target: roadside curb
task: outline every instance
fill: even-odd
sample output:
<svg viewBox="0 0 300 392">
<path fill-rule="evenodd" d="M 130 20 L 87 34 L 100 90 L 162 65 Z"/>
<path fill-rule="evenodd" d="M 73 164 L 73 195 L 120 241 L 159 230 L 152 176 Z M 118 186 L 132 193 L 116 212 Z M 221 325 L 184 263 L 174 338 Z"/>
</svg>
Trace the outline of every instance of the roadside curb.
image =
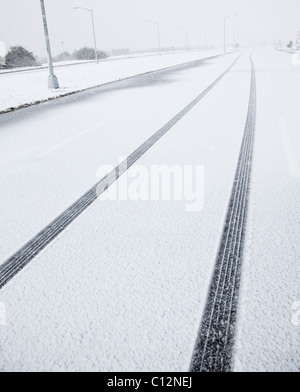
<svg viewBox="0 0 300 392">
<path fill-rule="evenodd" d="M 209 57 L 201 58 L 203 59 L 194 60 L 166 67 L 134 75 L 104 83 L 89 87 L 64 93 L 57 96 L 39 100 L 8 108 L 4 110 L 0 111 L 0 115 L 1 115 L 17 111 L 18 110 L 23 109 L 62 98 L 83 92 L 98 88 L 112 85 L 121 82 L 144 76 L 155 73 L 170 69 L 173 69 L 184 66 L 191 65 L 194 63 L 201 61 L 209 60 L 226 55 L 223 53 L 215 55 Z M 230 54 L 229 52 L 225 54 Z"/>
</svg>

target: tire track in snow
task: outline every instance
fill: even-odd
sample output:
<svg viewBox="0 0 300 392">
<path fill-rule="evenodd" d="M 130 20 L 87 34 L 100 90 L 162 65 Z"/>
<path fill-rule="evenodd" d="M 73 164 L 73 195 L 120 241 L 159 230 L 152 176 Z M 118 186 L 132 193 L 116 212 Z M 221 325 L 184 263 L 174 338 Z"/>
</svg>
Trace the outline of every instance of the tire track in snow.
<svg viewBox="0 0 300 392">
<path fill-rule="evenodd" d="M 254 63 L 251 56 L 251 83 L 249 105 L 247 119 L 233 187 L 225 224 L 217 259 L 199 333 L 197 339 L 190 368 L 190 372 L 230 372 L 236 322 L 243 250 L 246 228 L 247 214 L 254 140 L 256 120 L 256 79 Z"/>
<path fill-rule="evenodd" d="M 178 122 L 191 110 L 218 84 L 237 62 L 241 56 L 238 56 L 230 66 L 211 84 L 182 110 L 138 148 L 123 162 L 101 180 L 72 205 L 53 221 L 41 231 L 32 239 L 0 266 L 0 289 L 16 275 L 62 232 L 95 201 L 103 193 L 142 156 Z"/>
</svg>

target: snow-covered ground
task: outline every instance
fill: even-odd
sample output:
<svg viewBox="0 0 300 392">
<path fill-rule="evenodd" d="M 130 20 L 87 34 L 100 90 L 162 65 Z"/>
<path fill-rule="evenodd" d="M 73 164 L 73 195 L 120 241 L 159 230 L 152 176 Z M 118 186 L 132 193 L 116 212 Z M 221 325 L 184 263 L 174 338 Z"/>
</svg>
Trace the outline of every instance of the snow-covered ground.
<svg viewBox="0 0 300 392">
<path fill-rule="evenodd" d="M 39 70 L 48 68 L 48 63 L 44 63 L 37 66 L 20 67 L 12 68 L 6 68 L 0 69 L 0 75 L 18 73 L 22 72 L 37 71 Z M 67 61 L 53 62 L 53 64 L 54 68 L 64 66 L 76 65 L 90 63 L 94 61 L 86 60 L 69 60 L 71 61 Z"/>
<path fill-rule="evenodd" d="M 246 115 L 250 79 L 249 62 L 246 56 L 228 77 L 167 135 L 138 162 L 148 168 L 151 164 L 192 164 L 205 165 L 207 178 L 205 184 L 206 201 L 204 211 L 187 214 L 184 202 L 97 202 L 6 287 L 0 293 L 0 300 L 7 305 L 7 324 L 0 342 L 4 354 L 0 360 L 0 369 L 72 370 L 131 371 L 187 370 L 199 324 L 229 198 Z M 3 153 L 12 149 L 18 133 L 21 138 L 14 154 L 5 154 L 7 160 L 6 167 L 11 167 L 1 203 L 5 225 L 1 229 L 5 236 L 2 258 L 20 246 L 93 184 L 98 166 L 102 164 L 115 164 L 121 156 L 126 156 L 185 106 L 230 65 L 236 56 L 231 55 L 191 69 L 168 75 L 162 78 L 145 80 L 140 86 L 93 96 L 69 105 L 49 103 L 49 108 L 35 107 L 27 120 L 15 121 L 6 128 Z M 90 132 L 75 139 L 69 139 L 83 130 L 89 128 Z M 231 107 L 237 107 L 237 116 L 231 116 Z M 211 116 L 214 108 L 219 110 L 218 116 Z M 23 124 L 25 133 L 19 133 Z M 237 76 L 240 81 L 233 86 Z"/>
<path fill-rule="evenodd" d="M 299 230 L 300 174 L 300 135 L 299 131 L 300 119 L 299 103 L 300 93 L 300 64 L 294 65 L 292 56 L 284 53 L 257 52 L 254 57 L 257 68 L 258 110 L 253 175 L 248 230 L 248 238 L 244 263 L 240 310 L 241 315 L 240 319 L 235 360 L 235 369 L 245 371 L 300 371 L 300 253 Z"/>
<path fill-rule="evenodd" d="M 96 183 L 96 173 L 98 166 L 118 163 L 119 157 L 126 157 L 163 125 L 167 122 L 212 82 L 231 64 L 236 55 L 229 55 L 209 62 L 198 68 L 189 70 L 190 78 L 184 77 L 187 71 L 176 72 L 157 77 L 151 75 L 140 80 L 137 84 L 129 83 L 127 89 L 122 86 L 116 90 L 101 91 L 93 90 L 68 97 L 24 110 L 10 113 L 0 116 L 1 126 L 0 139 L 1 161 L 0 172 L 2 180 L 1 187 L 0 214 L 3 218 L 0 222 L 3 244 L 0 250 L 0 260 L 3 260 L 22 245 L 84 193 L 90 187 Z M 34 204 L 35 214 L 30 213 Z M 45 209 L 45 200 L 42 195 L 48 200 Z"/>
<path fill-rule="evenodd" d="M 246 119 L 250 85 L 250 66 L 248 54 L 244 54 L 230 72 L 207 96 L 136 163 L 150 170 L 152 165 L 203 165 L 205 169 L 204 193 L 205 197 L 204 208 L 197 212 L 186 212 L 184 201 L 97 201 L 8 284 L 0 292 L 0 301 L 6 308 L 6 325 L 0 326 L 0 370 L 141 371 L 188 371 L 224 224 Z M 97 181 L 96 174 L 98 166 L 106 164 L 115 165 L 120 158 L 128 155 L 190 102 L 225 70 L 239 54 L 232 54 L 205 61 L 201 66 L 157 75 L 150 75 L 112 90 L 93 90 L 0 116 L 0 203 L 1 263 L 79 197 Z M 248 233 L 243 270 L 237 340 L 234 359 L 236 370 L 299 370 L 300 356 L 300 327 L 297 323 L 295 304 L 300 301 L 298 232 L 299 228 L 299 165 L 296 152 L 300 142 L 297 130 L 300 118 L 297 106 L 300 84 L 300 70 L 285 52 L 256 52 L 254 57 L 258 82 L 258 112 L 253 177 L 250 198 Z M 140 59 L 135 69 L 143 73 L 148 60 Z"/>
<path fill-rule="evenodd" d="M 48 90 L 48 69 L 38 69 L 30 71 L 15 73 L 0 73 L 0 112 L 21 106 L 44 100 L 50 99 L 77 91 L 144 73 L 215 55 L 220 54 L 220 50 L 213 51 L 191 52 L 183 52 L 160 55 L 139 56 L 120 58 L 113 61 L 109 59 L 102 61 L 98 64 L 87 62 L 72 66 L 60 67 L 55 67 L 55 73 L 59 80 L 60 88 L 56 90 Z"/>
<path fill-rule="evenodd" d="M 108 57 L 104 59 L 99 59 L 98 62 L 103 62 L 121 60 L 133 58 L 138 58 L 152 56 L 158 56 L 157 50 L 156 52 L 134 53 L 129 54 L 125 55 L 113 55 Z M 48 63 L 42 63 L 37 66 L 33 66 L 17 68 L 0 69 L 0 75 L 3 74 L 21 72 L 33 71 L 38 70 L 42 68 L 48 68 Z M 54 68 L 66 66 L 69 66 L 89 63 L 93 63 L 95 60 L 65 60 L 61 61 L 53 61 Z M 176 51 L 163 52 L 159 55 L 161 56 L 175 54 L 181 54 L 187 52 L 182 50 L 178 50 Z M 204 51 L 208 54 L 217 52 L 221 51 L 212 50 Z"/>
</svg>

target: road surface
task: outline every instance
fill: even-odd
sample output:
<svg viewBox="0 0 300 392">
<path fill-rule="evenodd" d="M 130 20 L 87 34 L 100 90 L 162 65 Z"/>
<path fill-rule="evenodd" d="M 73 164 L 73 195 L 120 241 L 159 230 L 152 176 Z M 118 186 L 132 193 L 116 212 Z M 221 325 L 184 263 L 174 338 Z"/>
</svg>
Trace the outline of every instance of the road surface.
<svg viewBox="0 0 300 392">
<path fill-rule="evenodd" d="M 0 301 L 6 309 L 5 319 L 0 328 L 0 370 L 43 371 L 188 371 L 203 327 L 203 316 L 207 310 L 209 294 L 230 209 L 239 159 L 253 92 L 253 71 L 248 53 L 236 53 L 217 57 L 188 66 L 158 72 L 0 116 L 1 193 L 0 197 L 1 237 Z M 299 201 L 298 127 L 300 116 L 297 107 L 300 83 L 300 67 L 294 66 L 288 53 L 256 50 L 254 54 L 256 105 L 253 150 L 242 167 L 249 166 L 249 185 L 244 181 L 247 218 L 243 224 L 243 252 L 239 253 L 240 264 L 237 301 L 235 305 L 236 321 L 231 324 L 233 341 L 230 347 L 229 370 L 300 371 L 300 358 L 297 304 L 300 300 L 298 255 Z M 83 209 L 77 208 L 75 217 L 50 238 L 48 227 L 58 217 L 66 217 L 70 207 L 98 183 L 97 170 L 104 165 L 116 166 L 135 151 L 140 152 L 126 173 L 131 179 L 144 172 L 133 192 L 138 199 L 140 187 L 148 191 L 149 175 L 154 165 L 201 168 L 201 208 L 195 211 L 186 211 L 192 200 L 151 200 L 149 192 L 143 194 L 142 200 L 94 200 Z M 26 243 L 26 263 L 17 264 L 17 270 L 7 279 L 3 278 L 14 262 Z M 37 234 L 46 228 L 47 243 L 36 251 Z M 124 186 L 125 176 L 121 176 L 113 185 Z M 214 365 L 207 371 L 220 370 Z M 225 280 L 225 294 L 229 286 Z M 19 260 L 25 260 L 23 252 Z"/>
</svg>

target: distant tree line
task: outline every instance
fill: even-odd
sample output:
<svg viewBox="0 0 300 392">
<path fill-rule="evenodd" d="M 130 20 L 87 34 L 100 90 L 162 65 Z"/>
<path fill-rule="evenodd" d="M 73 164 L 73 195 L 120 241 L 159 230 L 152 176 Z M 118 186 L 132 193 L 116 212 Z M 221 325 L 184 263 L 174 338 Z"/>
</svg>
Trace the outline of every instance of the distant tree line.
<svg viewBox="0 0 300 392">
<path fill-rule="evenodd" d="M 36 66 L 40 65 L 38 62 L 37 57 L 31 52 L 30 52 L 21 46 L 15 46 L 11 47 L 4 59 L 0 59 L 0 67 L 11 68 L 16 68 Z M 83 60 L 93 60 L 95 57 L 95 51 L 91 48 L 85 47 L 75 51 L 72 55 L 71 53 L 64 52 L 55 57 L 53 61 Z M 103 59 L 109 57 L 104 51 L 97 51 L 98 59 Z"/>
<path fill-rule="evenodd" d="M 95 58 L 95 51 L 93 48 L 85 47 L 80 49 L 73 52 L 72 54 L 66 51 L 61 53 L 53 59 L 57 62 L 60 61 L 81 60 L 94 60 Z M 98 59 L 104 59 L 108 57 L 107 53 L 99 50 L 98 49 L 97 54 Z"/>
<path fill-rule="evenodd" d="M 73 57 L 78 60 L 91 60 L 95 59 L 95 50 L 91 48 L 85 47 L 74 52 Z M 105 52 L 101 51 L 97 51 L 98 60 L 99 59 L 103 59 L 108 57 L 108 56 Z"/>
<path fill-rule="evenodd" d="M 281 40 L 276 44 L 277 48 L 282 49 L 286 48 L 294 50 L 300 50 L 300 39 L 296 39 L 298 40 L 291 40 L 286 43 L 287 44 L 283 43 Z"/>
<path fill-rule="evenodd" d="M 287 48 L 292 49 L 300 50 L 300 32 L 299 30 L 298 35 L 296 40 L 291 40 L 286 44 Z"/>
<path fill-rule="evenodd" d="M 300 41 L 299 39 L 295 41 L 292 41 L 292 40 L 287 44 L 287 48 L 299 50 L 300 48 Z"/>
</svg>

